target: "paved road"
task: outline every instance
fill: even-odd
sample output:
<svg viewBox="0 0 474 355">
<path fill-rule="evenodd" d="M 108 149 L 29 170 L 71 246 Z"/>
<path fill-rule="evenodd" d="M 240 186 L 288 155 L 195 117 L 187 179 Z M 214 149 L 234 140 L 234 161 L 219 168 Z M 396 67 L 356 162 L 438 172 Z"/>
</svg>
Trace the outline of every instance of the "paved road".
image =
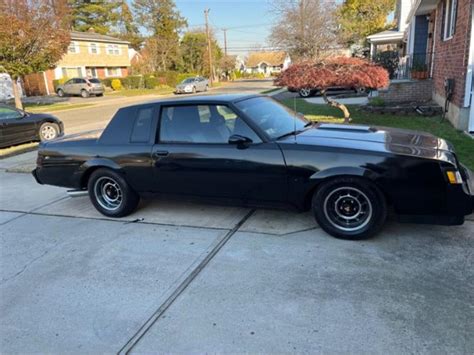
<svg viewBox="0 0 474 355">
<path fill-rule="evenodd" d="M 96 103 L 101 106 L 93 107 L 89 107 L 57 112 L 53 113 L 62 120 L 65 125 L 66 134 L 78 133 L 78 132 L 104 128 L 119 108 L 127 105 L 145 102 L 158 99 L 165 97 L 172 97 L 176 95 L 161 96 L 153 95 L 138 97 L 116 97 L 90 98 L 86 99 L 78 98 L 73 98 L 73 100 L 81 103 L 86 102 L 91 102 Z M 223 84 L 225 85 L 212 89 L 206 94 L 245 93 L 257 93 L 272 88 L 272 80 L 243 80 Z M 202 95 L 205 93 L 199 93 L 195 95 Z"/>
<path fill-rule="evenodd" d="M 0 352 L 5 353 L 128 353 L 138 354 L 179 352 L 186 353 L 222 352 L 279 353 L 443 353 L 472 354 L 474 350 L 473 326 L 474 312 L 474 221 L 458 227 L 403 225 L 391 221 L 377 238 L 359 243 L 333 239 L 316 226 L 311 215 L 269 210 L 258 210 L 163 200 L 145 201 L 134 215 L 119 220 L 107 219 L 95 212 L 87 198 L 69 199 L 62 188 L 37 185 L 30 175 L 0 172 Z"/>
</svg>

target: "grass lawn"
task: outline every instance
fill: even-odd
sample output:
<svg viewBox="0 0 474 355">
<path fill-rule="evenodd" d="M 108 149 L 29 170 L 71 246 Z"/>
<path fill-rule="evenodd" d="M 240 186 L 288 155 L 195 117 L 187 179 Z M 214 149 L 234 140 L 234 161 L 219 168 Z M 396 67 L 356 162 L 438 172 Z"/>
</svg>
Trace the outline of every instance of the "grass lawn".
<svg viewBox="0 0 474 355">
<path fill-rule="evenodd" d="M 14 155 L 27 152 L 36 149 L 39 144 L 40 143 L 34 142 L 30 143 L 28 143 L 0 149 L 0 159 L 1 159 Z"/>
<path fill-rule="evenodd" d="M 397 115 L 377 114 L 369 113 L 357 110 L 357 106 L 349 106 L 353 124 L 375 125 L 379 126 L 394 127 L 428 132 L 434 135 L 445 139 L 449 141 L 455 146 L 456 152 L 460 161 L 472 170 L 474 170 L 474 140 L 468 137 L 463 133 L 455 129 L 447 120 L 442 122 L 440 116 L 430 117 L 424 117 L 416 115 L 396 116 Z M 295 101 L 296 103 L 296 111 L 304 114 L 307 118 L 312 120 L 339 123 L 343 122 L 341 111 L 336 108 L 330 107 L 326 105 L 317 105 L 309 103 L 301 99 L 287 99 L 282 102 L 292 109 L 295 109 Z"/>
<path fill-rule="evenodd" d="M 24 105 L 24 109 L 29 112 L 36 113 L 50 112 L 67 110 L 69 109 L 82 108 L 90 106 L 94 106 L 96 104 L 90 103 L 81 103 L 77 104 L 61 103 L 56 103 L 54 104 L 26 104 Z"/>
<path fill-rule="evenodd" d="M 162 95 L 169 94 L 173 93 L 174 89 L 175 88 L 167 87 L 161 87 L 163 88 L 149 89 L 124 89 L 116 91 L 108 92 L 104 93 L 107 95 L 122 96 L 130 97 L 132 96 L 153 95 Z"/>
</svg>

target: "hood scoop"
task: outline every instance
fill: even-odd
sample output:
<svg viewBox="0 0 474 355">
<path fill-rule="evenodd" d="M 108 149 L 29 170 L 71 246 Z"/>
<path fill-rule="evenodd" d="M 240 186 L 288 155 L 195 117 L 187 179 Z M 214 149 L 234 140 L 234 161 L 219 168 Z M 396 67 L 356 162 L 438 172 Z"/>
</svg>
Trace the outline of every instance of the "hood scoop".
<svg viewBox="0 0 474 355">
<path fill-rule="evenodd" d="M 342 132 L 363 133 L 372 133 L 377 131 L 378 130 L 374 128 L 369 126 L 356 125 L 356 126 L 337 124 L 333 124 L 321 123 L 317 128 L 318 130 L 337 131 Z"/>
</svg>

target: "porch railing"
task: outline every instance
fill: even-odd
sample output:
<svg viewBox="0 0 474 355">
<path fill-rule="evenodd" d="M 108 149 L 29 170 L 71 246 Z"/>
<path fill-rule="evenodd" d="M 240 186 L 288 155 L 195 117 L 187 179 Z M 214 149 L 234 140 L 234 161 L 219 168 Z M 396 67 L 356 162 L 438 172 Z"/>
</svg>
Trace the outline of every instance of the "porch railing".
<svg viewBox="0 0 474 355">
<path fill-rule="evenodd" d="M 397 67 L 393 73 L 393 79 L 401 80 L 406 79 L 421 80 L 431 78 L 431 65 L 433 56 L 433 52 L 428 52 L 424 53 L 416 53 L 409 55 L 404 56 L 399 58 L 399 62 Z"/>
</svg>

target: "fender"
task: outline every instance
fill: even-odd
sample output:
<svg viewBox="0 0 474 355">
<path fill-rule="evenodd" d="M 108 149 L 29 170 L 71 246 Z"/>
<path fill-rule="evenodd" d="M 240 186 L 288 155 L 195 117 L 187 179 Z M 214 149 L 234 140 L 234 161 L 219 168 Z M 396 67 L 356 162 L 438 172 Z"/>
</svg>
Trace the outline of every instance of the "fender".
<svg viewBox="0 0 474 355">
<path fill-rule="evenodd" d="M 88 176 L 97 168 L 103 167 L 111 169 L 122 174 L 124 173 L 122 167 L 112 160 L 107 158 L 96 157 L 91 159 L 90 159 L 83 163 L 76 172 L 77 176 L 77 180 L 80 181 L 80 185 L 83 189 L 85 187 Z"/>
<path fill-rule="evenodd" d="M 327 178 L 339 176 L 343 175 L 356 176 L 367 178 L 373 181 L 377 180 L 380 176 L 380 174 L 368 169 L 360 167 L 334 167 L 319 171 L 310 176 L 310 180 L 315 182 L 319 182 Z"/>
</svg>

